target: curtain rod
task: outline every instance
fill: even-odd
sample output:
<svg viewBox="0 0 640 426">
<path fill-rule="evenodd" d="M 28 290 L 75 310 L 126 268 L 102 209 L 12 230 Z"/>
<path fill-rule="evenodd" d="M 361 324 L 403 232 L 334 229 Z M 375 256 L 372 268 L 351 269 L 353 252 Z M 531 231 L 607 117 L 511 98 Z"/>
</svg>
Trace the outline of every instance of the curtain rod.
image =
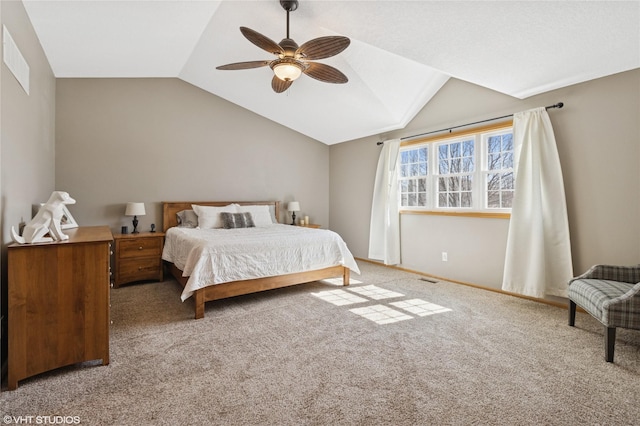
<svg viewBox="0 0 640 426">
<path fill-rule="evenodd" d="M 513 117 L 514 114 L 506 115 L 469 123 L 451 127 L 410 136 L 400 138 L 401 141 L 431 134 L 440 132 L 447 131 L 451 132 L 451 130 L 459 128 L 491 121 L 493 121 L 510 117 Z M 557 104 L 546 106 L 545 109 L 562 108 L 565 104 L 562 102 L 558 102 Z M 379 141 L 376 145 L 383 145 L 384 143 L 383 141 Z"/>
</svg>

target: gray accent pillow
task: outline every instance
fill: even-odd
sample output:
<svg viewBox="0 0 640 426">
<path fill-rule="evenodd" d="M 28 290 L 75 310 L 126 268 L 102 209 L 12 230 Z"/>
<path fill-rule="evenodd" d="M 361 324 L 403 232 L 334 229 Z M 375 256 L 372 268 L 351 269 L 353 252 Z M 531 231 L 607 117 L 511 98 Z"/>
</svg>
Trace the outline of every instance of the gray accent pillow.
<svg viewBox="0 0 640 426">
<path fill-rule="evenodd" d="M 253 221 L 251 213 L 247 212 L 241 213 L 235 213 L 221 212 L 220 215 L 223 224 L 223 228 L 227 229 L 240 228 L 244 228 L 255 227 L 254 221 Z"/>
<path fill-rule="evenodd" d="M 196 228 L 198 225 L 198 218 L 196 214 L 193 210 L 182 210 L 176 214 L 178 223 L 180 227 L 192 228 Z"/>
</svg>

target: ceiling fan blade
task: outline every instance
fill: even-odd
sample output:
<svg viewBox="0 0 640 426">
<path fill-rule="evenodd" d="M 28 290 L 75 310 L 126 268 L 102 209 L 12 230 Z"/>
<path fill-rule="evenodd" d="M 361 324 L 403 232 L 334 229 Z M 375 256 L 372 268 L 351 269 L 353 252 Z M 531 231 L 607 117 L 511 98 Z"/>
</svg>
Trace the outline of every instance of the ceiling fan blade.
<svg viewBox="0 0 640 426">
<path fill-rule="evenodd" d="M 272 89 L 277 93 L 281 93 L 285 91 L 290 87 L 293 82 L 292 80 L 285 81 L 281 79 L 274 75 L 273 79 L 272 80 Z"/>
<path fill-rule="evenodd" d="M 245 27 L 240 27 L 240 30 L 245 37 L 251 42 L 258 47 L 266 51 L 276 55 L 283 54 L 285 53 L 282 47 L 281 47 L 275 42 L 269 38 L 249 28 Z"/>
<path fill-rule="evenodd" d="M 348 78 L 343 73 L 335 68 L 325 64 L 319 63 L 308 63 L 308 67 L 303 71 L 306 75 L 323 82 L 339 84 L 348 83 Z"/>
<path fill-rule="evenodd" d="M 342 36 L 327 36 L 310 40 L 303 44 L 297 49 L 296 54 L 301 55 L 304 59 L 315 60 L 327 58 L 335 55 L 341 52 L 350 45 L 350 39 Z"/>
<path fill-rule="evenodd" d="M 222 70 L 237 70 L 257 68 L 268 65 L 271 61 L 262 60 L 264 61 L 253 61 L 233 63 L 219 66 L 215 69 Z"/>
</svg>

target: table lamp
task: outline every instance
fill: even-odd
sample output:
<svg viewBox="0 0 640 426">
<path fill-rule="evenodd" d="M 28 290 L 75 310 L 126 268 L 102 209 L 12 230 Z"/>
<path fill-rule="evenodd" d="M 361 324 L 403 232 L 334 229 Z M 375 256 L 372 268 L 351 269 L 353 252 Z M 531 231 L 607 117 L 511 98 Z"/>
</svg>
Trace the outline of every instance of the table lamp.
<svg viewBox="0 0 640 426">
<path fill-rule="evenodd" d="M 142 216 L 146 214 L 145 209 L 144 203 L 132 202 L 128 202 L 126 206 L 125 215 L 128 216 L 133 216 L 133 234 L 138 233 L 137 228 L 138 223 L 137 216 Z"/>
<path fill-rule="evenodd" d="M 291 212 L 292 212 L 292 221 L 291 225 L 295 225 L 295 219 L 296 215 L 295 212 L 300 211 L 300 207 L 299 202 L 295 201 L 291 201 L 293 202 L 289 202 L 288 205 L 287 210 Z"/>
</svg>

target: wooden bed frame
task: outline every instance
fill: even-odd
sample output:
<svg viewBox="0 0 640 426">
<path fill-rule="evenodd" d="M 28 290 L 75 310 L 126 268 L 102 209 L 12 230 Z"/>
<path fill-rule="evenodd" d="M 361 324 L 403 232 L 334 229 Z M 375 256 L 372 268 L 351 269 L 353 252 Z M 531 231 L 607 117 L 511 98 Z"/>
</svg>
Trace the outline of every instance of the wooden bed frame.
<svg viewBox="0 0 640 426">
<path fill-rule="evenodd" d="M 195 304 L 195 319 L 199 319 L 204 317 L 205 302 L 274 289 L 330 278 L 342 277 L 344 286 L 349 286 L 350 270 L 342 265 L 337 265 L 323 269 L 277 276 L 230 282 L 212 285 L 195 291 L 193 297 Z M 170 227 L 177 226 L 177 212 L 192 209 L 191 204 L 207 206 L 225 206 L 232 203 L 243 205 L 264 205 L 273 206 L 276 220 L 279 220 L 279 201 L 241 202 L 183 201 L 185 202 L 163 202 L 163 231 L 167 231 Z M 183 272 L 173 264 L 166 262 L 171 273 L 184 288 L 189 277 L 181 276 Z"/>
</svg>

